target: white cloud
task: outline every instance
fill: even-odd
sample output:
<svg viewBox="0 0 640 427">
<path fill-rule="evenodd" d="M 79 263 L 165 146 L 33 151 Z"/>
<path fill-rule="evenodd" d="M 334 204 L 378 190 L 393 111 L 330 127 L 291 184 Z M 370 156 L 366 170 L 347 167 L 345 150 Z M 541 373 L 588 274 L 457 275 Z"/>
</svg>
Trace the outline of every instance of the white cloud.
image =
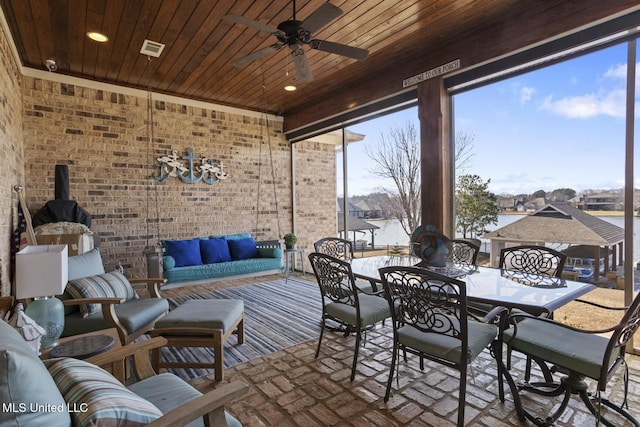
<svg viewBox="0 0 640 427">
<path fill-rule="evenodd" d="M 536 91 L 534 88 L 525 86 L 521 88 L 520 89 L 520 103 L 523 104 L 531 100 L 533 95 Z"/>
<path fill-rule="evenodd" d="M 550 95 L 544 99 L 540 107 L 541 110 L 549 111 L 558 116 L 570 118 L 582 118 L 580 119 L 592 118 L 601 115 L 609 116 L 619 118 L 625 118 L 625 90 L 621 89 L 617 89 L 609 92 L 598 93 L 598 94 L 593 93 L 577 96 L 563 98 L 556 100 Z"/>
<path fill-rule="evenodd" d="M 550 95 L 545 98 L 540 106 L 540 110 L 545 110 L 562 117 L 584 119 L 591 118 L 602 115 L 618 118 L 625 118 L 626 92 L 626 87 L 623 85 L 626 80 L 627 70 L 626 63 L 611 66 L 603 75 L 603 78 L 610 81 L 615 87 L 611 89 L 602 89 L 597 93 L 592 93 L 558 99 L 553 99 L 553 95 Z M 640 72 L 636 72 L 636 89 L 640 88 Z M 636 66 L 640 71 L 640 62 Z"/>
</svg>

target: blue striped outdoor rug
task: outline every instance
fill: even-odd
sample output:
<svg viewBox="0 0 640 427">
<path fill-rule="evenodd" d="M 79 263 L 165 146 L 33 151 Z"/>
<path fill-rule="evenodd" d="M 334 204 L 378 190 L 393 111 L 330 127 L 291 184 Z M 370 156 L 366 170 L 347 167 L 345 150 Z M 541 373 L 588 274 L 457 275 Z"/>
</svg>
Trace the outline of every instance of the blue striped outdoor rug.
<svg viewBox="0 0 640 427">
<path fill-rule="evenodd" d="M 172 309 L 189 299 L 236 299 L 244 301 L 245 321 L 245 344 L 238 345 L 235 335 L 230 337 L 224 346 L 224 364 L 226 368 L 317 338 L 319 333 L 321 314 L 320 292 L 317 283 L 290 278 L 285 282 L 284 278 L 261 283 L 230 288 L 172 298 L 168 300 Z M 213 361 L 213 351 L 209 348 L 163 348 L 163 357 L 165 361 Z M 172 369 L 171 371 L 186 380 L 214 373 L 212 369 Z"/>
</svg>

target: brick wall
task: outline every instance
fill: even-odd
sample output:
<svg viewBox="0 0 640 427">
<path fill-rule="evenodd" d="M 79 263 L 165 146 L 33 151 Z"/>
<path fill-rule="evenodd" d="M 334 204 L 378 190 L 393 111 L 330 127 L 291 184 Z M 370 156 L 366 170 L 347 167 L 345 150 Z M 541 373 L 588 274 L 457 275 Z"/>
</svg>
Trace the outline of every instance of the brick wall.
<svg viewBox="0 0 640 427">
<path fill-rule="evenodd" d="M 93 216 L 92 230 L 99 235 L 101 251 L 106 263 L 121 262 L 130 277 L 146 276 L 145 248 L 156 243 L 159 238 L 188 238 L 217 233 L 250 232 L 258 239 L 277 239 L 291 227 L 290 148 L 283 136 L 281 122 L 269 122 L 270 137 L 261 126 L 260 118 L 154 100 L 154 144 L 149 144 L 146 98 L 70 85 L 31 77 L 24 77 L 24 135 L 27 202 L 32 214 L 54 197 L 54 168 L 56 163 L 69 165 L 70 196 Z M 149 178 L 156 158 L 170 154 L 174 150 L 184 156 L 187 147 L 193 148 L 196 158 L 204 155 L 218 163 L 223 162 L 229 178 L 212 185 L 204 183 L 187 184 L 174 177 L 162 182 Z M 271 145 L 275 176 L 272 181 L 268 141 Z M 156 215 L 156 196 L 158 204 L 159 223 L 155 223 Z M 275 209 L 274 181 L 279 210 Z M 278 232 L 278 221 L 283 231 Z"/>
<path fill-rule="evenodd" d="M 258 239 L 275 239 L 292 230 L 291 160 L 290 145 L 283 137 L 281 121 L 271 120 L 268 127 L 261 126 L 261 117 L 154 100 L 154 144 L 148 142 L 147 97 L 102 90 L 21 75 L 4 33 L 0 31 L 0 148 L 5 165 L 0 171 L 0 179 L 6 184 L 0 188 L 1 237 L 0 241 L 1 295 L 10 294 L 9 268 L 10 238 L 17 222 L 17 198 L 12 185 L 24 184 L 27 203 L 32 215 L 54 196 L 54 175 L 56 163 L 69 165 L 70 197 L 93 216 L 92 230 L 99 236 L 101 252 L 108 267 L 121 263 L 130 277 L 146 277 L 145 247 L 156 244 L 159 238 L 187 238 L 217 233 L 250 232 Z M 309 253 L 315 240 L 335 233 L 335 154 L 331 145 L 303 142 L 296 145 L 296 190 L 298 246 Z M 186 184 L 173 177 L 162 183 L 150 178 L 156 158 L 169 154 L 173 150 L 184 156 L 187 147 L 192 147 L 196 156 L 206 156 L 216 162 L 223 162 L 230 178 L 211 185 L 203 183 Z"/>
<path fill-rule="evenodd" d="M 294 153 L 295 165 L 296 211 L 296 232 L 299 240 L 297 245 L 307 249 L 307 255 L 313 250 L 313 242 L 323 237 L 337 236 L 336 193 L 336 155 L 334 145 L 323 143 L 307 141 L 295 143 Z M 311 267 L 307 260 L 307 267 Z"/>
<path fill-rule="evenodd" d="M 0 295 L 10 295 L 10 239 L 17 220 L 17 198 L 12 186 L 23 182 L 24 176 L 22 142 L 22 111 L 21 76 L 10 49 L 7 37 L 0 25 L 0 157 L 4 163 L 0 169 L 0 180 L 3 184 L 0 189 Z"/>
</svg>

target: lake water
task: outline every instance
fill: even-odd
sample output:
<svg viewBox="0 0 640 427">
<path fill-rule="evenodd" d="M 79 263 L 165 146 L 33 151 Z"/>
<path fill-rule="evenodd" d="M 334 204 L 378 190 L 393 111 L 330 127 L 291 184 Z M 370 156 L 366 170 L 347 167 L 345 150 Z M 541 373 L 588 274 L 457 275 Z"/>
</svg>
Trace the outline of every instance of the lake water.
<svg viewBox="0 0 640 427">
<path fill-rule="evenodd" d="M 402 228 L 398 220 L 368 220 L 366 221 L 381 228 L 375 231 L 375 245 L 377 248 L 396 245 L 404 246 L 408 246 L 409 238 Z M 495 230 L 511 223 L 521 218 L 526 215 L 508 214 L 510 215 L 498 215 L 498 224 L 486 227 L 490 231 Z M 634 264 L 640 260 L 640 239 L 637 234 L 640 226 L 640 217 L 634 217 L 634 243 L 633 241 Z M 624 229 L 624 217 L 620 216 L 603 216 L 598 218 L 600 218 Z M 371 235 L 368 231 L 363 233 L 357 232 L 356 239 L 365 240 L 371 244 Z M 482 240 L 483 244 L 480 251 L 489 252 L 489 240 Z M 351 240 L 354 237 L 350 236 Z"/>
</svg>

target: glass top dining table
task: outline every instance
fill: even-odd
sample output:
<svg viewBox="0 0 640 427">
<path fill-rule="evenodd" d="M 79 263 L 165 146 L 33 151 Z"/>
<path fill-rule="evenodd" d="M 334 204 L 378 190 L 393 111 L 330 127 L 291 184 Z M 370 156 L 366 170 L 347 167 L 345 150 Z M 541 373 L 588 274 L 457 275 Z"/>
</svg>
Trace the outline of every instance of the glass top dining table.
<svg viewBox="0 0 640 427">
<path fill-rule="evenodd" d="M 449 265 L 445 267 L 423 267 L 430 270 L 465 282 L 467 289 L 467 298 L 472 301 L 510 308 L 517 308 L 535 315 L 552 312 L 566 304 L 593 290 L 596 286 L 592 284 L 560 278 L 481 266 L 457 265 Z M 351 266 L 354 276 L 380 284 L 381 280 L 378 269 L 383 267 L 398 266 L 416 266 L 422 261 L 418 258 L 407 256 L 371 256 L 373 257 L 355 258 L 351 261 Z"/>
</svg>

